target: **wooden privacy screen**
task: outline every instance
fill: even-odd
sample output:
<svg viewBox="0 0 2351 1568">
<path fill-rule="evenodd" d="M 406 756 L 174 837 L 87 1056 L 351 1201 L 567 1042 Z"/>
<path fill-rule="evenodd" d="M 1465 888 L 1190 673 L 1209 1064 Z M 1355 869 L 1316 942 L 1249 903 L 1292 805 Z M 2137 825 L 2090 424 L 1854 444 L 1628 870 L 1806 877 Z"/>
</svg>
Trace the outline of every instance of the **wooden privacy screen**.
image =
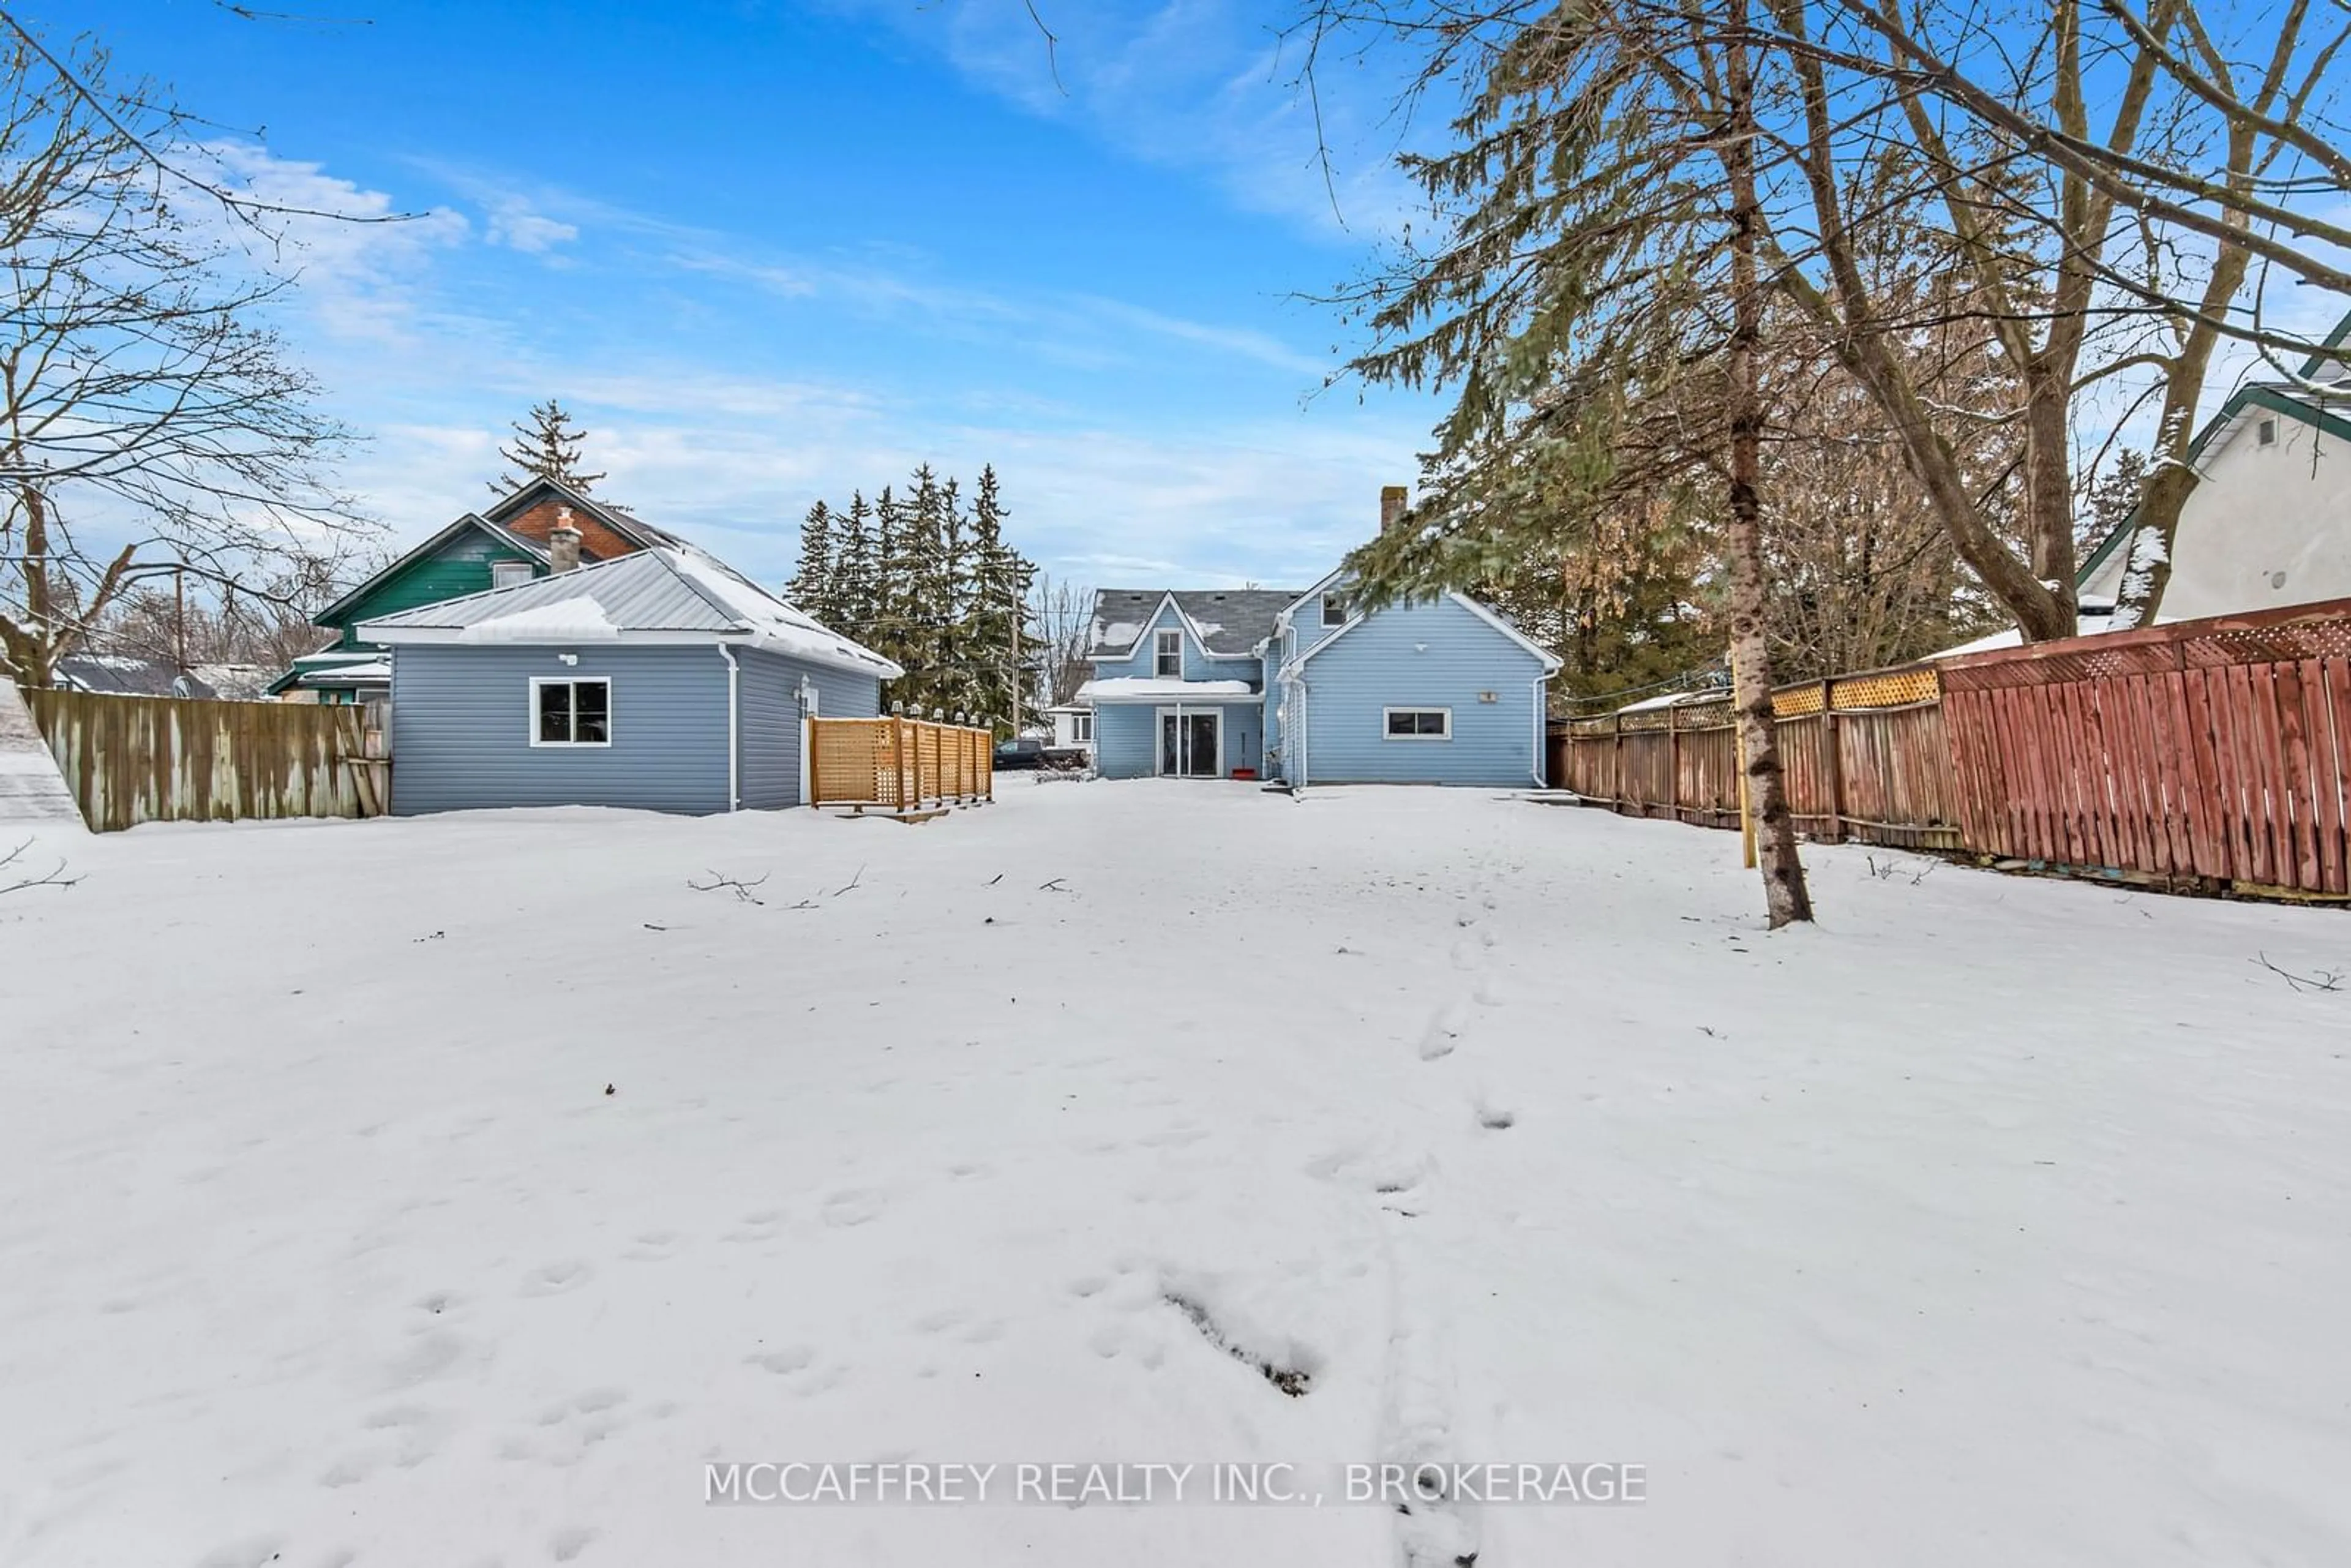
<svg viewBox="0 0 2351 1568">
<path fill-rule="evenodd" d="M 2346 782 L 2351 782 L 2351 600 L 2073 640 L 1946 661 L 1942 671 L 1959 812 L 1967 846 L 1989 854 L 2243 883 L 2300 893 L 2346 894 Z"/>
<path fill-rule="evenodd" d="M 30 689 L 25 699 L 88 823 L 94 831 L 120 831 L 148 821 L 373 816 L 385 810 L 383 768 L 359 765 L 358 759 L 382 747 L 371 741 L 361 709 L 352 706 L 142 697 Z"/>
<path fill-rule="evenodd" d="M 898 718 L 854 719 L 820 717 L 807 720 L 811 806 L 879 807 L 904 812 L 948 803 L 992 800 L 993 736 L 989 730 Z"/>
</svg>

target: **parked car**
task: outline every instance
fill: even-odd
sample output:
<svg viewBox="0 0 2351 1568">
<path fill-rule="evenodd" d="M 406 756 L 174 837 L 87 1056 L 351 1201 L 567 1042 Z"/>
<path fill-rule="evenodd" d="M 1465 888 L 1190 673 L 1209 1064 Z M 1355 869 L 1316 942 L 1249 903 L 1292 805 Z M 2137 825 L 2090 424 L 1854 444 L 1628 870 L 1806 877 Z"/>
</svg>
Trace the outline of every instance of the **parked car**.
<svg viewBox="0 0 2351 1568">
<path fill-rule="evenodd" d="M 995 748 L 993 765 L 997 770 L 1035 769 L 1045 766 L 1046 743 L 1040 737 L 1020 737 L 998 743 Z"/>
</svg>

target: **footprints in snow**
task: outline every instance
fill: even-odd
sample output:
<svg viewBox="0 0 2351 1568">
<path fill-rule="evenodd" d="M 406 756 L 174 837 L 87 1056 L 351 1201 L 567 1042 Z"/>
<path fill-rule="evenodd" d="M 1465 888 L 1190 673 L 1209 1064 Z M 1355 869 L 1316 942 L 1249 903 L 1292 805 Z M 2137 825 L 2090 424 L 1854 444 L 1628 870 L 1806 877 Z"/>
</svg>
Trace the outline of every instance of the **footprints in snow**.
<svg viewBox="0 0 2351 1568">
<path fill-rule="evenodd" d="M 1475 894 L 1476 909 L 1464 908 L 1454 916 L 1460 933 L 1450 947 L 1451 966 L 1468 978 L 1436 1009 L 1421 1031 L 1416 1045 L 1417 1056 L 1425 1062 L 1437 1062 L 1454 1055 L 1471 1030 L 1476 1009 L 1500 1006 L 1504 998 L 1488 960 L 1499 943 L 1499 933 L 1482 917 L 1498 907 L 1493 894 L 1481 889 Z M 1506 1130 L 1516 1124 L 1516 1113 L 1489 1105 L 1481 1096 L 1471 1107 L 1479 1127 L 1490 1131 Z"/>
</svg>

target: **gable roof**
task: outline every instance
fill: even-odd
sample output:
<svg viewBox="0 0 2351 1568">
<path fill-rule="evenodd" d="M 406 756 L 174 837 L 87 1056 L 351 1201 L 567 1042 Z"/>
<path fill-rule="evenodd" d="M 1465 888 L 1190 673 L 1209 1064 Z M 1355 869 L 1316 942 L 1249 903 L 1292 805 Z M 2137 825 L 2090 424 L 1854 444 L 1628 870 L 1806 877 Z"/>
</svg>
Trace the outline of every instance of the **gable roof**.
<svg viewBox="0 0 2351 1568">
<path fill-rule="evenodd" d="M 1457 603 L 1541 661 L 1547 673 L 1554 673 L 1564 664 L 1561 657 L 1525 636 L 1508 618 L 1463 592 L 1449 591 L 1437 597 Z M 1318 600 L 1346 573 L 1343 566 L 1334 569 L 1303 592 L 1294 596 L 1279 613 L 1268 635 L 1287 626 L 1292 614 L 1310 601 Z M 1282 674 L 1307 662 L 1377 612 L 1353 612 L 1339 628 L 1319 637 L 1283 668 Z"/>
<path fill-rule="evenodd" d="M 547 548 L 476 514 L 466 513 L 379 570 L 310 619 L 315 626 L 340 628 L 350 611 L 384 580 L 433 554 L 468 531 L 480 531 L 503 546 L 541 562 L 548 560 Z"/>
<path fill-rule="evenodd" d="M 2251 412 L 2262 411 L 2283 415 L 2351 442 L 2351 421 L 2300 399 L 2298 389 L 2277 383 L 2255 383 L 2240 388 L 2197 434 L 2184 458 L 2190 469 L 2198 467 L 2208 452 L 2218 452 Z M 2136 504 L 2078 566 L 2075 581 L 2077 589 L 2086 584 L 2137 528 L 2138 509 Z M 2328 342 L 2351 335 L 2351 316 L 2347 316 Z"/>
<path fill-rule="evenodd" d="M 559 481 L 540 477 L 529 480 L 494 503 L 485 514 L 468 512 L 381 568 L 311 618 L 314 625 L 340 628 L 351 610 L 381 582 L 435 552 L 466 531 L 481 531 L 502 546 L 544 564 L 550 553 L 544 538 L 510 525 L 523 523 L 533 511 L 550 503 L 572 507 L 582 536 L 583 554 L 593 559 L 607 559 L 644 549 L 688 548 L 681 538 L 616 507 L 596 501 Z"/>
<path fill-rule="evenodd" d="M 689 546 L 662 547 L 634 552 L 572 570 L 398 612 L 362 623 L 367 640 L 392 644 L 434 643 L 549 644 L 625 640 L 702 642 L 750 646 L 888 680 L 904 673 L 890 660 L 830 630 L 705 552 Z"/>
<path fill-rule="evenodd" d="M 1252 656 L 1252 649 L 1269 634 L 1278 614 L 1298 596 L 1290 590 L 1190 591 L 1098 589 L 1086 657 L 1091 660 L 1117 659 L 1132 654 L 1145 632 L 1157 622 L 1164 607 L 1172 601 L 1203 651 L 1213 657 L 1238 658 Z"/>
<path fill-rule="evenodd" d="M 577 488 L 552 478 L 538 476 L 527 481 L 486 509 L 486 517 L 535 540 L 538 536 L 529 523 L 531 514 L 550 504 L 572 508 L 574 524 L 581 530 L 583 552 L 601 560 L 639 549 L 667 547 L 686 548 L 684 539 L 611 503 L 597 501 Z"/>
<path fill-rule="evenodd" d="M 2334 351 L 2343 349 L 2347 340 L 2351 340 L 2351 312 L 2346 312 L 2322 341 L 2320 347 L 2306 359 L 2297 374 L 2306 379 L 2340 379 L 2344 376 L 2351 376 L 2351 368 Z M 2331 369 L 2342 371 L 2342 376 L 2328 378 L 2325 373 Z"/>
<path fill-rule="evenodd" d="M 139 656 L 88 653 L 65 655 L 55 662 L 56 683 L 66 689 L 93 694 L 210 698 L 218 695 L 209 685 L 193 673 L 184 674 L 169 663 Z"/>
</svg>

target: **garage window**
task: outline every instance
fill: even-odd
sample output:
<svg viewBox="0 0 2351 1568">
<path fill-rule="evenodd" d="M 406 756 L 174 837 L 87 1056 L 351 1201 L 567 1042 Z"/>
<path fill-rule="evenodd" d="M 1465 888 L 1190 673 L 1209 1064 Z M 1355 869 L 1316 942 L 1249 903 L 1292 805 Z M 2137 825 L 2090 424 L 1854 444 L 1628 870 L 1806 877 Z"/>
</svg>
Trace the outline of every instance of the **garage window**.
<svg viewBox="0 0 2351 1568">
<path fill-rule="evenodd" d="M 608 747 L 611 742 L 611 692 L 608 679 L 534 678 L 531 682 L 532 747 Z"/>
</svg>

